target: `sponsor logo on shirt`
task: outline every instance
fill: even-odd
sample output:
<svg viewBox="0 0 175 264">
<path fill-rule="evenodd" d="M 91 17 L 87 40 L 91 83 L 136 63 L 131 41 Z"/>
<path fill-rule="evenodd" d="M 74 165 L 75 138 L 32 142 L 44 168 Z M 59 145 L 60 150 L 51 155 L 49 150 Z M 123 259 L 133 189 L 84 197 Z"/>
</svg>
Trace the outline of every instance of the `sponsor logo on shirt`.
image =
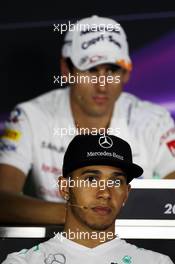
<svg viewBox="0 0 175 264">
<path fill-rule="evenodd" d="M 23 249 L 17 254 L 20 255 L 24 254 L 24 255 L 30 250 L 28 249 Z"/>
<path fill-rule="evenodd" d="M 37 245 L 32 248 L 34 252 L 39 251 L 40 247 L 39 249 L 39 245 Z"/>
<path fill-rule="evenodd" d="M 122 260 L 123 262 L 123 263 L 127 264 L 131 264 L 132 263 L 132 259 L 131 256 L 124 256 Z"/>
<path fill-rule="evenodd" d="M 160 179 L 161 178 L 159 172 L 155 171 L 153 171 L 153 173 L 152 178 L 155 179 Z"/>
<path fill-rule="evenodd" d="M 175 157 L 175 140 L 173 140 L 171 141 L 166 143 L 173 157 Z"/>
<path fill-rule="evenodd" d="M 49 150 L 58 152 L 59 153 L 64 153 L 65 152 L 65 148 L 61 146 L 62 147 L 58 147 L 53 144 L 50 142 L 42 141 L 41 143 L 41 147 L 45 149 L 49 149 Z"/>
<path fill-rule="evenodd" d="M 166 132 L 166 133 L 161 136 L 160 140 L 160 144 L 163 144 L 171 135 L 175 135 L 175 127 L 174 127 L 170 129 Z"/>
<path fill-rule="evenodd" d="M 65 254 L 59 253 L 55 254 L 49 254 L 45 260 L 44 261 L 45 264 L 57 264 L 55 263 L 60 264 L 65 264 L 66 262 L 66 257 L 63 255 Z"/>
<path fill-rule="evenodd" d="M 28 249 L 24 249 L 22 250 L 17 254 L 19 255 L 23 255 L 28 254 L 26 253 L 30 250 Z M 39 245 L 37 245 L 32 248 L 33 252 L 35 252 L 39 250 Z"/>
<path fill-rule="evenodd" d="M 11 144 L 5 144 L 4 142 L 0 142 L 0 151 L 16 151 L 16 146 Z"/>
<path fill-rule="evenodd" d="M 9 118 L 8 121 L 9 122 L 15 123 L 19 122 L 20 119 L 19 118 L 21 114 L 21 110 L 19 108 L 15 108 L 11 113 Z"/>
<path fill-rule="evenodd" d="M 1 138 L 5 138 L 13 141 L 18 141 L 19 140 L 21 136 L 21 132 L 16 130 L 6 129 L 5 129 L 1 137 Z"/>
<path fill-rule="evenodd" d="M 47 173 L 51 173 L 56 175 L 58 175 L 56 176 L 61 175 L 62 171 L 61 169 L 53 166 L 45 165 L 47 164 L 42 164 L 41 170 Z"/>
</svg>

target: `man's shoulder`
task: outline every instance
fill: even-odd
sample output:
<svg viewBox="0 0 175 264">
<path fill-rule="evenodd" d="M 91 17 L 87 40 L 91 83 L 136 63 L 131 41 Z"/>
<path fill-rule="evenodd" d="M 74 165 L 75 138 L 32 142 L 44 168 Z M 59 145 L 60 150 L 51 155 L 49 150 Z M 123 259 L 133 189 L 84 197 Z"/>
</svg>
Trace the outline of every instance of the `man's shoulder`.
<svg viewBox="0 0 175 264">
<path fill-rule="evenodd" d="M 38 96 L 34 98 L 24 102 L 20 103 L 17 107 L 22 109 L 26 112 L 27 110 L 27 112 L 31 110 L 40 112 L 40 113 L 44 112 L 45 113 L 47 112 L 52 114 L 53 113 L 58 109 L 58 105 L 68 96 L 68 89 L 64 88 L 65 89 L 59 89 L 53 90 Z"/>
<path fill-rule="evenodd" d="M 30 249 L 23 249 L 18 252 L 16 252 L 10 253 L 2 264 L 8 264 L 12 263 L 16 264 L 20 263 L 21 264 L 25 264 L 32 263 L 30 264 L 36 263 L 33 261 L 41 260 L 41 255 L 42 257 L 40 250 L 40 246 L 38 245 Z"/>
<path fill-rule="evenodd" d="M 39 263 L 36 261 L 40 261 L 40 263 L 45 263 L 44 261 L 47 255 L 49 255 L 49 249 L 51 249 L 54 243 L 54 242 L 53 238 L 50 239 L 37 245 L 36 245 L 29 249 L 23 249 L 18 252 L 16 252 L 10 253 L 2 264 L 9 264 L 13 263 L 16 264 L 20 263 L 21 264 L 32 264 Z"/>
<path fill-rule="evenodd" d="M 155 103 L 145 100 L 143 100 L 134 95 L 133 95 L 129 93 L 123 92 L 119 99 L 119 104 L 120 111 L 124 110 L 124 112 L 127 116 L 128 123 L 133 121 L 135 120 L 139 121 L 139 120 L 143 122 L 144 120 L 154 121 L 159 120 L 163 118 L 169 117 L 170 114 L 169 113 L 165 108 Z"/>
<path fill-rule="evenodd" d="M 163 114 L 167 112 L 167 110 L 163 107 L 155 103 L 151 102 L 147 100 L 143 100 L 132 94 L 125 92 L 123 92 L 120 99 L 120 107 L 125 101 L 126 105 L 128 105 L 126 106 L 132 108 L 129 110 L 133 110 L 132 109 L 139 112 L 142 113 L 146 112 L 148 113 Z"/>
</svg>

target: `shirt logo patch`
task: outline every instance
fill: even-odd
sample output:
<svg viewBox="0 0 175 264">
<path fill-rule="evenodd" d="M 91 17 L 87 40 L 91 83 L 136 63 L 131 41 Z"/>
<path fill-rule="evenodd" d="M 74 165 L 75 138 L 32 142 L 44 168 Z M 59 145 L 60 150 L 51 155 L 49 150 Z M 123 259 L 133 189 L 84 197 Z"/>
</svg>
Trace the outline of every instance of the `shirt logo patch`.
<svg viewBox="0 0 175 264">
<path fill-rule="evenodd" d="M 17 254 L 20 255 L 24 254 L 24 255 L 30 250 L 28 249 L 23 249 Z"/>
<path fill-rule="evenodd" d="M 175 140 L 173 140 L 171 141 L 166 143 L 173 157 L 175 157 Z"/>
<path fill-rule="evenodd" d="M 131 258 L 132 260 L 131 256 L 124 256 L 122 260 L 123 262 L 123 263 L 127 264 L 131 264 L 132 262 Z"/>
<path fill-rule="evenodd" d="M 58 147 L 52 143 L 51 142 L 47 142 L 43 141 L 41 143 L 41 147 L 44 149 L 49 149 L 47 150 L 55 151 L 59 153 L 64 153 L 65 152 L 65 148 L 63 146 L 59 147 Z"/>
<path fill-rule="evenodd" d="M 0 142 L 0 151 L 16 151 L 16 146 L 15 145 L 7 144 L 3 143 L 5 142 Z"/>
<path fill-rule="evenodd" d="M 56 254 L 52 255 L 54 254 L 49 254 L 48 256 L 44 261 L 45 264 L 65 264 L 66 262 L 66 257 L 61 253 L 57 253 L 59 254 Z"/>
<path fill-rule="evenodd" d="M 41 169 L 43 171 L 46 173 L 56 174 L 55 175 L 57 176 L 62 174 L 62 170 L 59 168 L 52 166 L 44 164 L 42 164 Z"/>
<path fill-rule="evenodd" d="M 21 136 L 21 132 L 17 131 L 18 130 L 5 129 L 4 132 L 1 137 L 4 138 L 14 141 L 18 141 L 19 140 Z"/>
<path fill-rule="evenodd" d="M 18 123 L 20 119 L 19 118 L 21 114 L 21 110 L 19 108 L 15 108 L 11 113 L 9 118 L 8 121 L 14 123 Z"/>
<path fill-rule="evenodd" d="M 33 250 L 34 252 L 39 251 L 39 245 L 36 245 Z"/>
</svg>

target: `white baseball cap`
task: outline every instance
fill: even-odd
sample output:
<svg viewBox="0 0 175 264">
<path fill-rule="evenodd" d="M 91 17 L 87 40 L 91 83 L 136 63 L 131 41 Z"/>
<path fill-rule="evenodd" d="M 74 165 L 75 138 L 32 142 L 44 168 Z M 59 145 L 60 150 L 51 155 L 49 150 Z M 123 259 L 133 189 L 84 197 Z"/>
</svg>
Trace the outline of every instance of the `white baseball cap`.
<svg viewBox="0 0 175 264">
<path fill-rule="evenodd" d="M 111 19 L 97 16 L 94 16 L 80 20 L 70 28 L 66 34 L 64 39 L 64 43 L 62 49 L 62 56 L 65 58 L 70 58 L 75 67 L 83 71 L 91 68 L 100 64 L 109 63 L 115 64 L 120 66 L 125 69 L 130 71 L 132 68 L 132 64 L 131 60 L 129 56 L 127 39 L 124 31 L 120 24 L 115 21 Z"/>
</svg>

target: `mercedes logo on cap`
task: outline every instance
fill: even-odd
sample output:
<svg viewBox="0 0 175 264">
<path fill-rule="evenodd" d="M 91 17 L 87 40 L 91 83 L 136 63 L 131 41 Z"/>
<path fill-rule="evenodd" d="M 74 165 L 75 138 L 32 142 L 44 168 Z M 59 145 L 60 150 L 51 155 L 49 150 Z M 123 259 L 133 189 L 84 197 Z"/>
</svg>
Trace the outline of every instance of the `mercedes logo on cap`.
<svg viewBox="0 0 175 264">
<path fill-rule="evenodd" d="M 102 136 L 104 137 L 100 137 L 99 140 L 99 145 L 103 148 L 111 148 L 113 146 L 113 142 L 111 138 L 108 136 Z"/>
</svg>

